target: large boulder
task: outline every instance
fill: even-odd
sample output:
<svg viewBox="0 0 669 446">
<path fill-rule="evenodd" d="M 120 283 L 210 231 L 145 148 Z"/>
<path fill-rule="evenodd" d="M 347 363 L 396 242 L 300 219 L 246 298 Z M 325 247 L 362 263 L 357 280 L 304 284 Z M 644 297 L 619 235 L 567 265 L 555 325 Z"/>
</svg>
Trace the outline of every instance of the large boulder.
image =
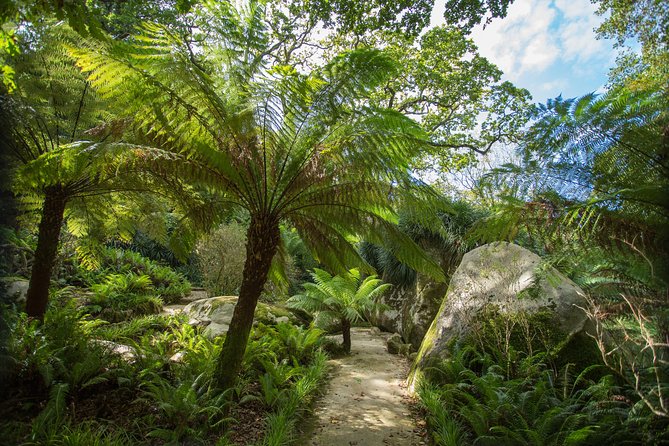
<svg viewBox="0 0 669 446">
<path fill-rule="evenodd" d="M 25 305 L 27 293 L 29 286 L 29 280 L 21 278 L 6 277 L 8 278 L 1 278 L 2 283 L 0 283 L 0 287 L 4 287 L 5 295 L 10 300 L 8 301 L 21 306 Z"/>
<path fill-rule="evenodd" d="M 380 296 L 379 301 L 387 307 L 370 315 L 369 319 L 372 324 L 387 332 L 398 333 L 402 336 L 404 342 L 411 344 L 414 350 L 418 349 L 432 321 L 437 313 L 448 288 L 447 283 L 436 281 L 432 278 L 422 273 L 417 273 L 415 282 L 408 286 L 393 286 Z M 435 249 L 427 249 L 439 263 L 447 270 L 446 266 L 449 261 L 445 258 L 446 254 Z"/>
<path fill-rule="evenodd" d="M 422 274 L 418 274 L 413 292 L 404 302 L 402 307 L 401 330 L 402 337 L 407 343 L 412 345 L 414 350 L 418 349 L 433 320 L 439 309 L 448 288 L 448 284 L 441 282 L 436 282 L 431 278 Z"/>
<path fill-rule="evenodd" d="M 555 344 L 564 348 L 573 340 L 578 339 L 583 342 L 592 342 L 586 333 L 592 333 L 593 325 L 582 309 L 587 305 L 583 291 L 577 285 L 553 268 L 545 265 L 539 256 L 519 246 L 505 242 L 499 242 L 479 247 L 466 254 L 451 279 L 446 296 L 421 345 L 409 379 L 411 386 L 431 360 L 447 358 L 453 343 L 468 340 L 481 325 L 482 316 L 489 317 L 493 315 L 509 320 L 515 315 L 526 317 L 541 315 L 548 318 L 544 323 L 560 335 L 562 340 Z"/>
<path fill-rule="evenodd" d="M 205 326 L 204 334 L 212 338 L 224 334 L 228 331 L 229 326 L 238 298 L 237 296 L 219 296 L 210 298 L 196 300 L 185 306 L 182 312 L 189 317 L 189 324 L 194 325 Z M 296 317 L 289 311 L 283 308 L 277 306 L 259 302 L 256 307 L 254 319 L 255 323 L 260 322 L 269 325 L 285 322 L 299 323 Z"/>
<path fill-rule="evenodd" d="M 379 296 L 379 302 L 386 308 L 370 313 L 368 318 L 371 324 L 387 332 L 394 333 L 400 333 L 402 329 L 402 309 L 405 302 L 413 300 L 413 296 L 415 292 L 415 287 L 408 287 L 392 286 Z"/>
</svg>

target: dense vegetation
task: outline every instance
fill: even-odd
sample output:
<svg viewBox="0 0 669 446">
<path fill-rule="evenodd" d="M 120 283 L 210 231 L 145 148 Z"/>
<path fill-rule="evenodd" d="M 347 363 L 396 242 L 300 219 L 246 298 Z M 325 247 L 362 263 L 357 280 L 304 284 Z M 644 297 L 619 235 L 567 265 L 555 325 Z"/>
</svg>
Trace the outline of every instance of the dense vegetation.
<svg viewBox="0 0 669 446">
<path fill-rule="evenodd" d="M 0 275 L 0 436 L 6 444 L 292 444 L 298 437 L 298 424 L 325 383 L 328 356 L 351 351 L 351 326 L 386 308 L 378 299 L 390 290 L 406 289 L 421 280 L 448 281 L 466 251 L 489 241 L 510 240 L 540 255 L 584 289 L 593 326 L 593 354 L 567 359 L 556 354 L 550 329 L 539 316 L 500 321 L 492 313 L 473 337 L 454 344 L 450 356 L 432 364 L 417 389 L 433 444 L 666 444 L 669 440 L 669 57 L 667 6 L 661 1 L 595 0 L 606 19 L 597 32 L 622 47 L 634 40 L 612 68 L 607 92 L 532 104 L 528 91 L 501 80 L 502 71 L 480 55 L 469 34 L 475 25 L 504 17 L 511 0 L 447 1 L 446 25 L 428 28 L 433 1 L 288 0 L 123 2 L 10 0 L 0 7 L 0 179 Z M 216 336 L 178 312 L 193 288 L 201 286 L 211 295 L 239 296 L 224 334 Z M 485 170 L 478 157 L 513 146 L 512 162 Z M 455 188 L 448 181 L 473 172 L 467 190 Z M 325 337 L 326 331 L 343 335 L 343 346 Z"/>
</svg>

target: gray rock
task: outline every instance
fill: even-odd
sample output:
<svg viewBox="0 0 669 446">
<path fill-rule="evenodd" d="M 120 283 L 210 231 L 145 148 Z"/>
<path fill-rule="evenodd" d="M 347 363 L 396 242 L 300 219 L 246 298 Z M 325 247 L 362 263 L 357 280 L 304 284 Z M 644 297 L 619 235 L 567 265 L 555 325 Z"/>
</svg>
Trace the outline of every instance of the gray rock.
<svg viewBox="0 0 669 446">
<path fill-rule="evenodd" d="M 402 324 L 400 333 L 405 341 L 413 346 L 414 350 L 418 349 L 433 320 L 439 309 L 448 288 L 448 283 L 435 282 L 432 278 L 419 273 L 415 285 L 414 290 L 409 299 L 406 299 L 402 308 Z"/>
<path fill-rule="evenodd" d="M 104 347 L 109 353 L 115 354 L 119 356 L 124 360 L 130 362 L 134 361 L 136 357 L 136 351 L 131 347 L 127 345 L 105 340 L 94 340 L 93 342 L 98 345 Z"/>
<path fill-rule="evenodd" d="M 396 333 L 392 335 L 387 339 L 387 351 L 392 354 L 400 354 L 400 350 L 403 344 L 401 334 Z"/>
<path fill-rule="evenodd" d="M 389 308 L 369 315 L 369 319 L 372 324 L 386 331 L 399 333 L 405 342 L 412 344 L 414 350 L 418 349 L 432 321 L 437 313 L 448 288 L 448 284 L 443 282 L 437 282 L 432 278 L 421 273 L 417 273 L 416 282 L 412 285 L 403 287 L 399 286 L 394 286 L 380 296 L 380 302 Z M 452 253 L 438 250 L 427 246 L 423 246 L 442 267 L 446 273 L 452 261 Z"/>
<path fill-rule="evenodd" d="M 371 324 L 385 331 L 395 333 L 399 333 L 402 328 L 402 307 L 406 301 L 411 299 L 412 288 L 404 288 L 396 286 L 392 286 L 379 297 L 379 302 L 387 306 L 387 309 L 373 312 L 367 316 Z"/>
<path fill-rule="evenodd" d="M 29 285 L 29 281 L 22 278 L 18 278 L 11 277 L 0 279 L 4 282 L 6 294 L 10 301 L 20 306 L 25 305 L 27 293 Z"/>
<path fill-rule="evenodd" d="M 587 304 L 583 291 L 574 283 L 552 267 L 546 267 L 539 256 L 519 246 L 505 242 L 498 242 L 474 249 L 465 255 L 451 279 L 447 294 L 421 345 L 409 379 L 412 386 L 422 367 L 432 359 L 448 357 L 448 350 L 453 340 L 465 339 L 471 332 L 477 318 L 483 310 L 494 309 L 501 317 L 520 313 L 530 315 L 549 311 L 552 325 L 564 335 L 566 339 L 592 331 L 592 324 L 583 310 Z"/>
<path fill-rule="evenodd" d="M 219 296 L 217 297 L 207 298 L 194 301 L 185 306 L 182 311 L 186 314 L 189 319 L 189 324 L 195 326 L 205 326 L 203 333 L 207 336 L 211 338 L 227 333 L 238 298 L 235 296 Z M 293 322 L 293 317 L 291 313 L 285 309 L 280 307 L 259 302 L 257 305 L 254 317 L 256 323 L 261 322 L 267 325 L 273 325 L 283 321 L 289 322 Z"/>
<path fill-rule="evenodd" d="M 178 363 L 182 363 L 187 353 L 188 352 L 183 351 L 179 351 L 170 357 L 170 362 Z"/>
</svg>

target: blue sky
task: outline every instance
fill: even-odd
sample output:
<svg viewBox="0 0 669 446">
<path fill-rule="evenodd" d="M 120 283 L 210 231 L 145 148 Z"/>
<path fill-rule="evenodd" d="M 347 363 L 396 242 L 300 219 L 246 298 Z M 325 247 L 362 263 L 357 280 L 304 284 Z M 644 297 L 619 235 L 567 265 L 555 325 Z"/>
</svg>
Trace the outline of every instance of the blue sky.
<svg viewBox="0 0 669 446">
<path fill-rule="evenodd" d="M 601 89 L 606 82 L 609 68 L 614 65 L 615 53 L 612 42 L 596 38 L 594 30 L 603 19 L 595 14 L 596 8 L 589 0 L 516 0 L 511 6 L 505 19 L 497 19 L 484 29 L 478 28 L 474 30 L 472 36 L 482 54 L 504 71 L 504 79 L 529 90 L 535 102 L 543 102 L 560 94 L 566 97 L 578 96 Z M 444 0 L 437 0 L 433 13 L 433 24 L 443 23 Z"/>
</svg>

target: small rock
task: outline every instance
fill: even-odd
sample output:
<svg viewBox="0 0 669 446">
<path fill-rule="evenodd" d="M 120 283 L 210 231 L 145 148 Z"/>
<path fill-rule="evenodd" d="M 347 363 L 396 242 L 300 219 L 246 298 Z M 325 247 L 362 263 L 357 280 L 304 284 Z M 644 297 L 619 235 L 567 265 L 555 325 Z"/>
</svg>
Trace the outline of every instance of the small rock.
<svg viewBox="0 0 669 446">
<path fill-rule="evenodd" d="M 182 363 L 185 356 L 186 356 L 186 352 L 184 351 L 177 351 L 171 358 L 170 356 L 170 361 L 176 363 Z"/>
</svg>

